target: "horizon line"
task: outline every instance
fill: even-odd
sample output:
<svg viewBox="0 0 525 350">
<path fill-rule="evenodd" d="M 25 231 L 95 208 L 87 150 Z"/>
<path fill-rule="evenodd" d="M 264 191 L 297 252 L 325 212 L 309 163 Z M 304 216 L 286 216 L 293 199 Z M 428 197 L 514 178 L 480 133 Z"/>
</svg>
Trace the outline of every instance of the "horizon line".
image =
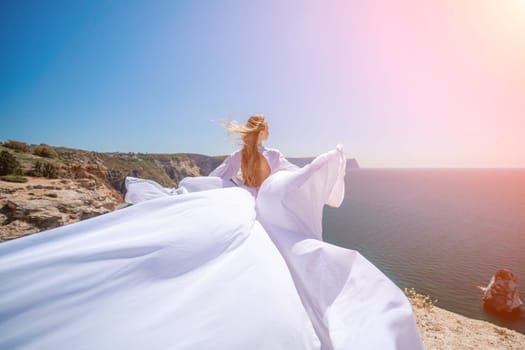
<svg viewBox="0 0 525 350">
<path fill-rule="evenodd" d="M 429 169 L 444 170 L 446 169 L 455 170 L 467 169 L 472 170 L 487 170 L 491 169 L 508 170 L 525 170 L 525 166 L 361 166 L 356 157 L 351 157 L 345 159 L 349 160 L 353 160 L 357 162 L 359 167 L 357 168 L 350 168 L 346 170 L 404 170 L 431 170 Z M 147 152 L 125 151 L 100 151 L 88 150 L 80 148 L 75 148 L 68 146 L 55 146 L 43 143 L 37 144 L 17 140 L 7 139 L 6 141 L 2 141 L 2 144 L 8 141 L 14 141 L 23 142 L 31 146 L 37 146 L 43 144 L 56 148 L 62 148 L 76 150 L 86 152 L 91 152 L 105 154 L 134 154 L 157 155 L 166 155 L 189 154 L 201 155 L 211 157 L 221 157 L 228 156 L 228 154 L 214 155 L 192 152 Z M 308 158 L 316 159 L 316 156 L 286 156 L 287 159 Z"/>
</svg>

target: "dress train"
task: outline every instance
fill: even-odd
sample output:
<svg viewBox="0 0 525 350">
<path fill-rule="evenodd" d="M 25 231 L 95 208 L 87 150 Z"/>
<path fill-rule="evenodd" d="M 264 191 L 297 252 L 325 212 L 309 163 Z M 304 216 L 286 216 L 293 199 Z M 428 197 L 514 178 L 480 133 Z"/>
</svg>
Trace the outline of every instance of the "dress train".
<svg viewBox="0 0 525 350">
<path fill-rule="evenodd" d="M 318 157 L 302 169 L 277 171 L 266 180 L 256 196 L 217 177 L 187 179 L 178 189 L 166 189 L 155 183 L 133 178 L 128 179 L 128 196 L 135 205 L 101 216 L 0 244 L 0 349 L 7 349 L 300 349 L 423 349 L 409 302 L 404 295 L 383 273 L 356 251 L 335 246 L 322 241 L 322 209 L 324 204 L 339 206 L 344 196 L 344 154 L 339 147 Z"/>
</svg>

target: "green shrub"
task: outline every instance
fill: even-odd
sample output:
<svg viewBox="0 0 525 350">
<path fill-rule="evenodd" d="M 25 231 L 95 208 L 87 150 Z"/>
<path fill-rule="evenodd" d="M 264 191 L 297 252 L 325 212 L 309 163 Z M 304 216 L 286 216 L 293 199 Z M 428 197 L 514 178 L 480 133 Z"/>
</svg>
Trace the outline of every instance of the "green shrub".
<svg viewBox="0 0 525 350">
<path fill-rule="evenodd" d="M 0 176 L 0 179 L 4 181 L 11 182 L 20 183 L 24 183 L 28 181 L 28 179 L 22 176 L 16 175 L 3 175 L 5 176 Z"/>
<path fill-rule="evenodd" d="M 33 176 L 39 177 L 43 176 L 42 170 L 43 168 L 43 163 L 40 161 L 36 161 L 31 171 L 30 170 L 30 175 Z"/>
<path fill-rule="evenodd" d="M 33 154 L 39 156 L 47 158 L 57 158 L 58 156 L 57 152 L 51 147 L 47 145 L 43 144 L 36 146 L 33 150 Z"/>
<path fill-rule="evenodd" d="M 25 152 L 29 152 L 30 148 L 28 144 L 27 143 L 13 140 L 9 140 L 3 144 L 3 146 L 14 150 L 17 151 L 27 153 Z"/>
<path fill-rule="evenodd" d="M 50 163 L 47 163 L 47 162 L 43 164 L 42 169 L 42 176 L 46 177 L 47 178 L 57 178 L 58 176 L 58 170 L 56 166 Z"/>
<path fill-rule="evenodd" d="M 58 168 L 54 164 L 47 162 L 36 161 L 32 168 L 30 172 L 31 176 L 43 177 L 50 178 L 57 178 L 58 176 Z"/>
<path fill-rule="evenodd" d="M 5 175 L 21 175 L 22 173 L 21 167 L 20 164 L 14 155 L 7 151 L 3 150 L 0 154 L 0 176 Z"/>
</svg>

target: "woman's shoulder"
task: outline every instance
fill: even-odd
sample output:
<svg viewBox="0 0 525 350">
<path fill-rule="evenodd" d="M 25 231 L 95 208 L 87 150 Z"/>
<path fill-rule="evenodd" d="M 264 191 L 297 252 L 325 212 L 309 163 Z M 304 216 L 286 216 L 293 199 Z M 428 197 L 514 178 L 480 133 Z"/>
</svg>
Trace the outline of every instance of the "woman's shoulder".
<svg viewBox="0 0 525 350">
<path fill-rule="evenodd" d="M 240 157 L 240 156 L 242 153 L 242 149 L 238 149 L 234 151 L 227 157 L 229 158 L 233 158 Z"/>
<path fill-rule="evenodd" d="M 276 155 L 280 155 L 282 154 L 279 150 L 275 148 L 263 147 L 264 152 L 265 152 L 269 154 Z"/>
</svg>

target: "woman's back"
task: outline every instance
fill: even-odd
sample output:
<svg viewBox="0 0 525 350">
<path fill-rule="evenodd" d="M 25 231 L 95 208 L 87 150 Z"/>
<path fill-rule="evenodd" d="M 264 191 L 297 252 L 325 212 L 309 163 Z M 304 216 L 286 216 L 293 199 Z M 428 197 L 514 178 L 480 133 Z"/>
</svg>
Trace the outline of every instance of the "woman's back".
<svg viewBox="0 0 525 350">
<path fill-rule="evenodd" d="M 271 175 L 271 169 L 269 164 L 265 157 L 259 152 L 257 154 L 258 161 L 257 164 L 258 164 L 256 172 L 261 184 Z"/>
</svg>

